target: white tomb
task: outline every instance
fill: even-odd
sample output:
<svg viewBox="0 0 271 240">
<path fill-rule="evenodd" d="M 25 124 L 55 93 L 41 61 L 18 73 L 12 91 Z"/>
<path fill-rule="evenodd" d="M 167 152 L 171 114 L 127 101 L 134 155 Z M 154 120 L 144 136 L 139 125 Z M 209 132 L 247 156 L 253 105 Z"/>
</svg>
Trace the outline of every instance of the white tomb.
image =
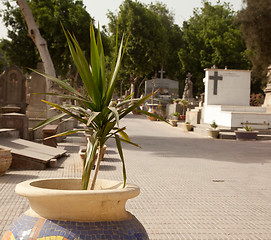
<svg viewBox="0 0 271 240">
<path fill-rule="evenodd" d="M 250 98 L 250 93 L 251 71 L 247 70 L 239 70 L 217 69 L 214 68 L 210 69 L 205 69 L 205 96 L 203 112 L 203 122 L 210 124 L 214 121 L 220 126 L 231 128 L 240 128 L 247 124 L 248 125 L 255 129 L 268 129 L 271 123 L 271 114 L 267 112 L 265 107 L 255 107 L 249 106 Z"/>
</svg>

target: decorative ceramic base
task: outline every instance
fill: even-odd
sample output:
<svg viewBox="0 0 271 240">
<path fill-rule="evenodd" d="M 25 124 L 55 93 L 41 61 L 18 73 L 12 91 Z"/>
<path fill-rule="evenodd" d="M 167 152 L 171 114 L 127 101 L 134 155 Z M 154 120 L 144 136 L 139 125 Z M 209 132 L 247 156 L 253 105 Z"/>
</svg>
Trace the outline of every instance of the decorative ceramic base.
<svg viewBox="0 0 271 240">
<path fill-rule="evenodd" d="M 19 240 L 23 239 L 50 240 L 76 240 L 74 239 L 90 240 L 94 239 L 96 240 L 100 239 L 113 240 L 147 240 L 149 239 L 145 229 L 139 221 L 133 216 L 131 219 L 123 221 L 92 222 L 80 222 L 68 221 L 50 220 L 42 218 L 32 217 L 24 214 L 16 220 L 9 228 L 9 231 L 6 232 L 2 239 L 3 240 Z"/>
</svg>

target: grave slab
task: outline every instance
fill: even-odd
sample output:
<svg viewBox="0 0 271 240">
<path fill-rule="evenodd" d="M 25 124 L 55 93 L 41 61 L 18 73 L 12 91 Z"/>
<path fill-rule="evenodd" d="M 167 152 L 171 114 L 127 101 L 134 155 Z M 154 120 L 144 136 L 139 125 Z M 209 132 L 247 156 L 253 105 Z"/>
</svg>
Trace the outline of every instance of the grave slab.
<svg viewBox="0 0 271 240">
<path fill-rule="evenodd" d="M 63 156 L 66 152 L 65 150 L 52 147 L 21 139 L 14 138 L 9 139 L 3 138 L 0 141 L 0 146 L 7 147 L 12 149 L 11 154 L 12 152 L 12 163 L 11 168 L 15 169 L 34 170 L 41 170 L 46 168 L 50 164 L 50 160 Z"/>
</svg>

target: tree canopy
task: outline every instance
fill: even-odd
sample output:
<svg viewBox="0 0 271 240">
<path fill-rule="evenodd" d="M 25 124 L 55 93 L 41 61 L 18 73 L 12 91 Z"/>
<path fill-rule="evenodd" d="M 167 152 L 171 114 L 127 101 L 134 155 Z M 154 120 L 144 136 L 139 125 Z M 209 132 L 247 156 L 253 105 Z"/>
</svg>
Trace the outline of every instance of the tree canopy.
<svg viewBox="0 0 271 240">
<path fill-rule="evenodd" d="M 175 76 L 179 69 L 178 62 L 177 52 L 180 46 L 181 36 L 181 29 L 172 21 L 174 20 L 173 16 L 169 11 L 164 4 L 158 2 L 157 4 L 146 5 L 136 1 L 126 0 L 120 5 L 117 15 L 110 11 L 108 15 L 110 20 L 109 27 L 110 32 L 115 36 L 118 21 L 120 37 L 123 32 L 129 32 L 130 35 L 123 63 L 123 68 L 126 71 L 121 74 L 121 77 L 130 79 L 130 83 L 134 84 L 137 80 L 154 76 L 157 71 L 163 66 L 166 71 L 168 76 Z"/>
<path fill-rule="evenodd" d="M 68 51 L 66 40 L 60 22 L 71 32 L 75 34 L 79 42 L 82 42 L 82 49 L 89 50 L 89 24 L 91 19 L 85 8 L 81 0 L 56 0 L 52 1 L 42 0 L 33 0 L 28 2 L 35 20 L 39 26 L 40 34 L 46 39 L 50 53 L 58 75 L 66 75 L 68 67 L 71 61 Z M 14 64 L 20 67 L 35 67 L 40 60 L 39 55 L 32 40 L 28 36 L 27 27 L 19 7 L 6 0 L 2 0 L 2 1 L 6 7 L 2 14 L 5 25 L 8 29 L 8 36 L 10 40 L 3 40 L 2 48 L 6 53 L 7 58 L 10 64 Z"/>
<path fill-rule="evenodd" d="M 268 65 L 271 65 L 271 23 L 271 6 L 270 1 L 262 0 L 255 1 L 253 0 L 243 0 L 246 4 L 246 8 L 240 11 L 237 17 L 237 21 L 241 24 L 240 28 L 245 40 L 248 51 L 248 55 L 253 65 L 254 75 L 258 80 L 258 84 L 262 89 L 266 83 L 266 78 L 265 78 Z"/>
<path fill-rule="evenodd" d="M 199 9 L 195 9 L 193 15 L 189 20 L 184 22 L 182 27 L 183 33 L 183 44 L 179 52 L 179 56 L 183 73 L 191 72 L 193 74 L 194 88 L 194 93 L 199 94 L 203 92 L 203 87 L 204 69 L 215 65 L 219 68 L 224 68 L 226 66 L 231 69 L 250 69 L 250 64 L 245 53 L 246 47 L 242 38 L 241 33 L 237 26 L 233 24 L 235 18 L 235 14 L 231 9 L 228 3 L 218 3 L 215 5 L 210 5 L 212 4 L 204 0 L 203 7 Z"/>
</svg>

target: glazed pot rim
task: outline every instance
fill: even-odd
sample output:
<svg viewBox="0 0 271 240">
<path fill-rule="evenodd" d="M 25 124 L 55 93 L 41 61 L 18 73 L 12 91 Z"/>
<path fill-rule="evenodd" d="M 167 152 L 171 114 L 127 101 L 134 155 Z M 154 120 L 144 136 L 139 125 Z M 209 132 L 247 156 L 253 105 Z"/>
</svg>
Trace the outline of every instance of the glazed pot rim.
<svg viewBox="0 0 271 240">
<path fill-rule="evenodd" d="M 97 184 L 101 184 L 103 182 L 111 185 L 103 188 L 91 190 L 84 190 L 76 188 L 69 189 L 60 187 L 59 183 L 64 182 L 77 182 L 75 183 L 81 182 L 81 178 L 42 178 L 40 179 L 33 179 L 22 182 L 16 185 L 15 192 L 20 195 L 27 197 L 31 191 L 31 196 L 37 195 L 47 194 L 56 195 L 60 194 L 68 195 L 72 194 L 83 195 L 95 194 L 99 195 L 112 194 L 125 194 L 135 192 L 139 192 L 135 195 L 139 194 L 140 189 L 136 184 L 126 183 L 125 189 L 123 186 L 123 182 L 113 180 L 97 179 Z M 54 187 L 47 187 L 42 184 L 46 183 L 52 184 L 55 183 Z"/>
</svg>

